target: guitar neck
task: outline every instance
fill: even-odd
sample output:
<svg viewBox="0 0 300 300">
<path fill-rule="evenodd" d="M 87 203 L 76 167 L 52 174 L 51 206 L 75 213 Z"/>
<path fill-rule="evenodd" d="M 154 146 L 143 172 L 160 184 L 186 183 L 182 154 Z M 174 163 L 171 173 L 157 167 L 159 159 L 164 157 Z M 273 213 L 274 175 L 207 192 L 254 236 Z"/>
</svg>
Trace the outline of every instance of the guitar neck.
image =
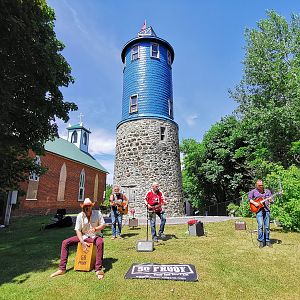
<svg viewBox="0 0 300 300">
<path fill-rule="evenodd" d="M 276 193 L 271 196 L 266 198 L 259 202 L 264 203 L 266 201 L 273 199 L 276 195 L 281 194 L 278 192 Z"/>
</svg>

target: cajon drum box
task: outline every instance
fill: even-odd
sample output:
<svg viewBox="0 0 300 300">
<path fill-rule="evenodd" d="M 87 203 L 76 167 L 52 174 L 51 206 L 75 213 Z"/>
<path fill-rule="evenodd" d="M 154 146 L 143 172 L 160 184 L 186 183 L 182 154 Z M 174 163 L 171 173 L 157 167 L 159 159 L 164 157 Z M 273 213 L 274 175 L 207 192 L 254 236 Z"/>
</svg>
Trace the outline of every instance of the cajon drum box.
<svg viewBox="0 0 300 300">
<path fill-rule="evenodd" d="M 89 271 L 93 269 L 94 269 L 96 258 L 96 244 L 95 246 L 92 242 L 90 245 L 87 252 L 84 252 L 83 249 L 82 245 L 79 241 L 77 248 L 77 252 L 76 253 L 74 270 L 79 271 Z"/>
</svg>

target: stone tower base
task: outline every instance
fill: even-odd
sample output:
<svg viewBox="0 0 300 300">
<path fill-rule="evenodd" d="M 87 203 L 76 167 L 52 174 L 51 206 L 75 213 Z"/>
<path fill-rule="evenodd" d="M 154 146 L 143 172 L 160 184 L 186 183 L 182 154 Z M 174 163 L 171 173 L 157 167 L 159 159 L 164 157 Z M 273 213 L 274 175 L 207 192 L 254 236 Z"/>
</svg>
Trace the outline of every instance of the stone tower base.
<svg viewBox="0 0 300 300">
<path fill-rule="evenodd" d="M 149 118 L 130 121 L 120 124 L 117 129 L 116 156 L 114 175 L 114 184 L 121 186 L 121 190 L 126 193 L 129 199 L 129 209 L 134 208 L 137 216 L 146 216 L 146 209 L 144 203 L 145 194 L 151 189 L 152 182 L 157 181 L 160 185 L 160 189 L 169 203 L 166 209 L 167 216 L 182 216 L 184 213 L 184 203 L 183 196 L 179 146 L 178 135 L 178 127 L 175 122 L 158 119 Z"/>
</svg>

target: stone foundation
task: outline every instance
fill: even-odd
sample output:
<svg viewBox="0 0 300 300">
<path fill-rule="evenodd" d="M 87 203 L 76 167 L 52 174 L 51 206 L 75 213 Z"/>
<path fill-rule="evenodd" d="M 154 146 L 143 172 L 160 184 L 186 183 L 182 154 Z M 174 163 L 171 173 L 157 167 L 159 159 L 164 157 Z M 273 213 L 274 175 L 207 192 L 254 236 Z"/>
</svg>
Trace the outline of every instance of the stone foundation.
<svg viewBox="0 0 300 300">
<path fill-rule="evenodd" d="M 145 194 L 151 189 L 152 182 L 157 181 L 160 185 L 160 189 L 169 203 L 166 210 L 168 216 L 182 216 L 184 212 L 184 206 L 179 147 L 177 123 L 169 121 L 149 118 L 130 121 L 120 124 L 117 130 L 116 157 L 114 175 L 114 184 L 121 186 L 121 190 L 126 193 L 129 198 L 129 210 L 135 207 L 136 216 L 146 215 L 146 209 L 144 203 Z M 161 141 L 161 126 L 166 129 L 165 139 Z"/>
</svg>

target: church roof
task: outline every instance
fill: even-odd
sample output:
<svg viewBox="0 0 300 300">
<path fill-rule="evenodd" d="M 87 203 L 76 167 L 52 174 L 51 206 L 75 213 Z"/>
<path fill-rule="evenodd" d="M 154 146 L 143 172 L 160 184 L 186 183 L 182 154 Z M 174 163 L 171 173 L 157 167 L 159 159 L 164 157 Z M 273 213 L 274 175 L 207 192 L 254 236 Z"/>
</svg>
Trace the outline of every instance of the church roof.
<svg viewBox="0 0 300 300">
<path fill-rule="evenodd" d="M 83 129 L 88 132 L 91 133 L 91 132 L 82 125 L 82 122 L 81 124 L 77 124 L 72 126 L 67 127 L 67 130 L 79 129 Z"/>
<path fill-rule="evenodd" d="M 82 151 L 74 144 L 64 139 L 60 138 L 55 138 L 55 140 L 46 142 L 45 146 L 45 150 L 63 157 L 76 161 L 94 168 L 104 172 L 109 173 L 98 161 L 89 154 Z"/>
</svg>

